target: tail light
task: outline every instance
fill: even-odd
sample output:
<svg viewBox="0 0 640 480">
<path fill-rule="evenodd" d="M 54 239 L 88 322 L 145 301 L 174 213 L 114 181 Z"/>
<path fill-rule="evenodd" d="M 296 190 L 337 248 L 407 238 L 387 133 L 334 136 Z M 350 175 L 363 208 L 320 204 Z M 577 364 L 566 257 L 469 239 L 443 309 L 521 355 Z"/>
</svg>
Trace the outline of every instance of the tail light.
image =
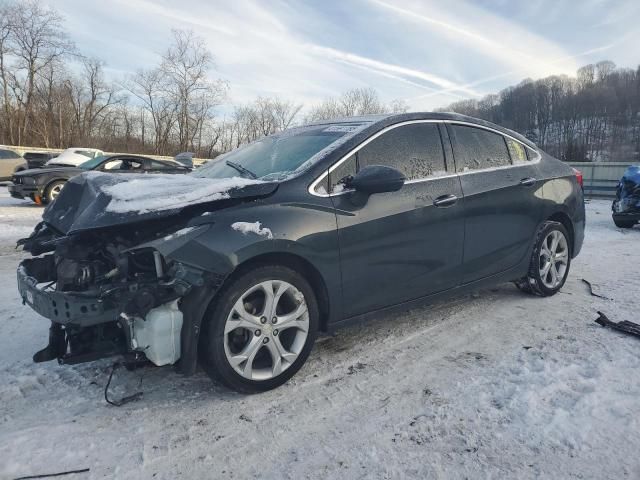
<svg viewBox="0 0 640 480">
<path fill-rule="evenodd" d="M 581 171 L 575 168 L 573 168 L 574 174 L 575 172 L 576 179 L 579 185 L 583 188 L 584 188 L 583 181 L 583 175 Z"/>
</svg>

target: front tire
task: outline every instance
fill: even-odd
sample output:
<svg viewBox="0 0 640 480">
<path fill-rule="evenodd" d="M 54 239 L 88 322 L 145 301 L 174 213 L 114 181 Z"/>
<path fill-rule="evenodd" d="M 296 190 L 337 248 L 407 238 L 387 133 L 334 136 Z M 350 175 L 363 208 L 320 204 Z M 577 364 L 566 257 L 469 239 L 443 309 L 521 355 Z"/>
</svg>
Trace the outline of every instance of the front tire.
<svg viewBox="0 0 640 480">
<path fill-rule="evenodd" d="M 206 314 L 200 350 L 201 363 L 210 377 L 241 393 L 256 393 L 273 389 L 285 383 L 300 369 L 310 354 L 317 334 L 319 322 L 319 311 L 316 297 L 309 283 L 297 272 L 287 267 L 273 265 L 257 267 L 231 280 L 214 299 Z"/>
<path fill-rule="evenodd" d="M 48 185 L 45 191 L 45 194 L 43 199 L 45 204 L 48 204 L 54 201 L 57 197 L 66 183 L 66 181 L 55 181 Z"/>
<path fill-rule="evenodd" d="M 555 294 L 561 289 L 565 282 L 569 272 L 571 261 L 571 249 L 568 232 L 561 223 L 553 221 L 546 221 L 540 228 L 537 234 L 527 276 L 515 282 L 517 287 L 524 292 L 541 296 L 551 296 Z"/>
</svg>

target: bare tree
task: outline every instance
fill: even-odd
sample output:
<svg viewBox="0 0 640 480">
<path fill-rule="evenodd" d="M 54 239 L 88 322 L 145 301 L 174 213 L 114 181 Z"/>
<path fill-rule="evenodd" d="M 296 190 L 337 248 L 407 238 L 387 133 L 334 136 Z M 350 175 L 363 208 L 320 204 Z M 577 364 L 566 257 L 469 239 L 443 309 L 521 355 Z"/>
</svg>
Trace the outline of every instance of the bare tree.
<svg viewBox="0 0 640 480">
<path fill-rule="evenodd" d="M 119 102 L 115 86 L 105 81 L 103 70 L 104 63 L 98 59 L 84 58 L 82 62 L 83 70 L 81 79 L 71 86 L 72 94 L 71 101 L 73 102 L 76 137 L 81 142 L 91 139 L 100 118 L 107 113 L 111 106 Z"/>
<path fill-rule="evenodd" d="M 20 83 L 19 87 L 24 93 L 20 96 L 23 110 L 22 124 L 17 137 L 19 144 L 27 135 L 32 117 L 33 96 L 38 75 L 58 59 L 72 52 L 74 48 L 73 44 L 68 38 L 62 26 L 62 17 L 54 10 L 35 0 L 17 3 L 10 7 L 12 20 L 10 24 L 12 45 L 11 54 L 17 58 L 14 77 Z"/>
<path fill-rule="evenodd" d="M 513 87 L 508 87 L 499 93 L 480 100 L 466 100 L 450 105 L 447 109 L 493 121 L 522 132 L 552 154 L 567 161 L 602 161 L 611 160 L 640 161 L 640 70 L 618 69 L 609 60 L 592 65 L 587 65 L 579 69 L 575 78 L 564 76 L 553 76 L 535 81 L 527 80 Z"/>
<path fill-rule="evenodd" d="M 173 42 L 163 56 L 160 68 L 166 79 L 166 87 L 169 94 L 176 106 L 176 122 L 179 148 L 185 152 L 193 146 L 196 136 L 201 136 L 201 131 L 206 121 L 211 118 L 212 109 L 220 103 L 226 90 L 226 83 L 219 81 L 213 81 L 207 76 L 213 67 L 213 58 L 205 43 L 204 39 L 195 35 L 193 31 L 173 30 Z"/>
<path fill-rule="evenodd" d="M 370 87 L 368 88 L 357 88 L 346 91 L 341 96 L 328 98 L 312 108 L 306 118 L 308 122 L 349 116 L 386 113 L 392 112 L 397 107 L 402 107 L 397 102 L 389 106 L 382 103 L 376 90 Z"/>
<path fill-rule="evenodd" d="M 11 143 L 14 143 L 13 128 L 13 118 L 11 105 L 9 96 L 10 94 L 10 88 L 8 82 L 9 75 L 7 69 L 8 56 L 11 51 L 11 36 L 14 29 L 13 22 L 13 9 L 7 4 L 0 4 L 0 80 L 2 88 L 3 114 L 3 119 L 6 124 L 6 131 Z"/>
</svg>

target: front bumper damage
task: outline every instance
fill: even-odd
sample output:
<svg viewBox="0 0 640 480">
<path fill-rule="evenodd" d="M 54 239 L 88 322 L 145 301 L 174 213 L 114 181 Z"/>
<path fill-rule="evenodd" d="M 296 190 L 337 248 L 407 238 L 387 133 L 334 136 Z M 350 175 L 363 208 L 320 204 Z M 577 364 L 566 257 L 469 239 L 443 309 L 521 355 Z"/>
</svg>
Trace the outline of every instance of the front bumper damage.
<svg viewBox="0 0 640 480">
<path fill-rule="evenodd" d="M 37 254 L 40 249 L 55 248 L 52 252 L 22 261 L 17 271 L 18 290 L 24 304 L 51 321 L 48 346 L 34 355 L 34 361 L 39 362 L 57 359 L 60 364 L 73 364 L 114 356 L 122 356 L 137 361 L 147 356 L 151 361 L 158 356 L 149 354 L 163 345 L 142 345 L 137 336 L 138 327 L 149 327 L 147 320 L 177 302 L 182 318 L 172 335 L 154 337 L 156 343 L 168 342 L 179 335 L 180 348 L 178 353 L 180 372 L 187 374 L 194 373 L 197 361 L 197 347 L 200 324 L 206 308 L 222 282 L 222 277 L 172 258 L 170 253 L 210 228 L 206 225 L 190 229 L 189 234 L 178 236 L 167 236 L 136 246 L 92 244 L 92 236 L 79 241 L 65 236 L 54 236 L 45 226 L 35 230 L 42 239 L 35 249 L 33 242 L 28 247 Z M 55 247 L 41 246 L 55 243 Z M 163 363 L 173 363 L 178 358 Z"/>
<path fill-rule="evenodd" d="M 14 183 L 8 186 L 8 190 L 10 194 L 14 198 L 21 199 L 25 199 L 29 198 L 34 199 L 36 195 L 41 195 L 38 187 L 34 185 L 18 184 Z"/>
</svg>

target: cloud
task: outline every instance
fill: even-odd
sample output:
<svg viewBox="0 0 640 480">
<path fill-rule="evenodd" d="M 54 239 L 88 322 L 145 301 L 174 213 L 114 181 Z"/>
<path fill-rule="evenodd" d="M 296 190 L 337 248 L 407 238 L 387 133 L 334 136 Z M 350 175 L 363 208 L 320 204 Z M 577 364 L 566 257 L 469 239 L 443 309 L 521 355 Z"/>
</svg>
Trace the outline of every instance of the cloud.
<svg viewBox="0 0 640 480">
<path fill-rule="evenodd" d="M 375 71 L 384 72 L 419 79 L 425 81 L 452 92 L 459 91 L 468 95 L 475 96 L 480 96 L 480 94 L 472 89 L 433 74 L 396 65 L 364 57 L 351 53 L 335 49 L 311 44 L 307 44 L 306 47 L 310 53 L 320 56 L 356 66 L 361 66 L 369 68 Z"/>
<path fill-rule="evenodd" d="M 88 2 L 84 0 L 42 0 L 52 3 L 68 19 L 69 33 L 84 53 L 105 59 L 114 77 L 154 65 L 170 40 L 170 28 L 191 29 L 206 41 L 215 58 L 216 68 L 210 75 L 228 80 L 231 87 L 229 103 L 249 102 L 257 96 L 278 96 L 309 105 L 354 87 L 369 86 L 378 90 L 382 99 L 411 98 L 413 108 L 431 109 L 461 98 L 476 98 L 490 91 L 497 91 L 525 77 L 538 78 L 554 74 L 573 74 L 580 65 L 606 56 L 619 64 L 636 67 L 638 58 L 636 49 L 624 47 L 636 43 L 640 35 L 620 36 L 638 27 L 637 0 L 621 0 L 620 8 L 614 10 L 609 2 L 591 0 L 588 6 L 553 0 L 533 0 L 524 4 L 494 0 L 493 10 L 483 9 L 470 0 L 458 0 L 446 3 L 437 0 L 359 0 L 340 2 L 233 0 L 182 0 L 179 4 L 169 0 L 115 0 L 111 2 Z M 568 53 L 586 49 L 585 45 L 604 45 L 576 55 Z M 101 28 L 95 28 L 95 18 L 100 18 Z M 583 28 L 598 23 L 604 24 L 597 28 Z"/>
<path fill-rule="evenodd" d="M 531 75 L 542 76 L 561 71 L 567 73 L 575 71 L 576 65 L 570 62 L 560 67 L 551 63 L 546 59 L 563 55 L 564 49 L 538 36 L 531 31 L 523 29 L 519 25 L 487 12 L 468 2 L 459 2 L 454 9 L 450 3 L 434 2 L 415 4 L 410 9 L 405 2 L 400 6 L 381 0 L 369 0 L 373 4 L 393 12 L 408 20 L 421 23 L 442 34 L 448 42 L 455 42 L 489 59 L 493 59 Z M 450 12 L 456 13 L 453 19 L 449 19 Z M 483 32 L 493 32 L 493 37 Z M 517 49 L 511 45 L 518 45 Z"/>
</svg>

